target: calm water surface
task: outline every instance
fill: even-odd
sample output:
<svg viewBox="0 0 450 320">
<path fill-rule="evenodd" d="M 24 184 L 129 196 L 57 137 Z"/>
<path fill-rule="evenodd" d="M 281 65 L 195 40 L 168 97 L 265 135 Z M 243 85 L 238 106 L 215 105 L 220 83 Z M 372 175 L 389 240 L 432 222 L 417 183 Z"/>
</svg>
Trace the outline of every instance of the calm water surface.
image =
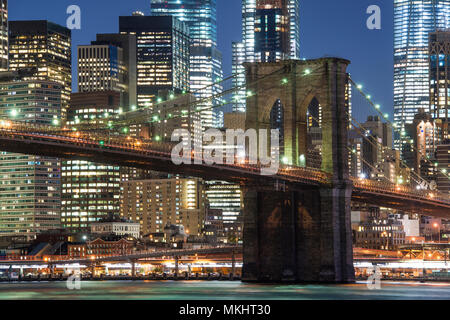
<svg viewBox="0 0 450 320">
<path fill-rule="evenodd" d="M 264 285 L 246 284 L 238 282 L 214 281 L 82 281 L 80 290 L 68 290 L 64 282 L 0 283 L 0 300 L 9 299 L 78 299 L 82 300 L 97 299 L 106 299 L 121 300 L 125 299 L 168 300 L 186 299 L 195 300 L 208 300 L 219 299 L 223 300 L 244 299 L 260 300 L 271 299 L 399 299 L 450 299 L 450 283 L 441 283 L 393 282 L 383 282 L 380 290 L 369 290 L 364 282 L 348 285 Z"/>
</svg>

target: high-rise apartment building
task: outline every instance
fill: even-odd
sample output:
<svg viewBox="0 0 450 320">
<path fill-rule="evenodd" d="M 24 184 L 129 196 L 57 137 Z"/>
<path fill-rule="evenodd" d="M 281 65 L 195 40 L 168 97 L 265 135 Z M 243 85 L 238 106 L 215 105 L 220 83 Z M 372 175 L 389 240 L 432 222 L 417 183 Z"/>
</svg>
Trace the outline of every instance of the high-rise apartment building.
<svg viewBox="0 0 450 320">
<path fill-rule="evenodd" d="M 174 178 L 170 179 L 134 180 L 121 183 L 121 203 L 120 210 L 121 216 L 125 218 L 141 224 L 141 232 L 143 236 L 153 233 L 160 233 L 164 232 L 164 228 L 169 225 L 182 225 L 188 235 L 197 236 L 201 236 L 203 231 L 206 215 L 204 203 L 204 195 L 203 184 L 200 179 L 193 179 Z"/>
<path fill-rule="evenodd" d="M 209 98 L 222 91 L 222 84 L 216 83 L 223 78 L 222 63 L 222 54 L 217 48 L 217 23 L 216 0 L 151 0 L 151 13 L 158 16 L 171 15 L 186 23 L 189 29 L 191 38 L 190 59 L 190 90 L 199 98 Z M 201 109 L 202 125 L 205 128 L 218 126 L 221 121 L 217 116 L 214 107 L 220 104 L 220 99 L 212 99 L 204 102 L 200 107 Z"/>
<path fill-rule="evenodd" d="M 71 51 L 71 31 L 67 28 L 45 20 L 39 20 L 35 21 L 9 21 L 9 64 L 10 70 L 14 71 L 25 68 L 36 68 L 34 75 L 24 80 L 34 79 L 52 81 L 59 83 L 62 87 L 61 106 L 61 116 L 64 121 L 66 117 L 66 111 L 69 105 L 72 88 Z"/>
<path fill-rule="evenodd" d="M 428 59 L 429 37 L 429 33 L 449 27 L 450 5 L 450 0 L 394 0 L 394 120 L 397 128 L 401 130 L 405 130 L 405 125 L 413 122 L 415 116 L 420 108 L 429 111 L 429 64 Z M 403 150 L 401 135 L 396 133 L 395 138 L 395 147 L 400 150 Z M 404 138 L 408 141 L 408 136 Z"/>
<path fill-rule="evenodd" d="M 148 107 L 158 102 L 158 91 L 163 90 L 171 90 L 179 93 L 189 90 L 189 47 L 190 43 L 189 30 L 185 24 L 174 17 L 166 16 L 154 17 L 156 16 L 148 16 L 135 15 L 131 16 L 121 16 L 119 19 L 119 28 L 121 34 L 129 34 L 136 35 L 137 47 L 137 103 L 139 107 Z"/>
<path fill-rule="evenodd" d="M 60 228 L 60 222 L 61 180 L 60 163 L 59 159 L 6 152 L 1 151 L 0 156 L 0 236 L 22 236 L 29 240 L 34 239 L 36 235 L 47 230 Z M 39 80 L 32 80 L 22 81 L 0 82 L 0 118 L 33 124 L 53 125 L 54 121 L 60 118 L 61 106 L 61 95 L 62 87 L 59 83 Z"/>
<path fill-rule="evenodd" d="M 233 43 L 233 75 L 237 75 L 233 80 L 233 86 L 236 87 L 245 85 L 245 70 L 241 63 L 246 62 L 273 62 L 286 59 L 300 59 L 300 53 L 299 6 L 299 0 L 242 0 L 242 42 L 237 42 Z M 243 89 L 235 94 L 233 107 L 234 111 L 245 111 L 246 90 Z"/>
<path fill-rule="evenodd" d="M 449 88 L 450 84 L 450 31 L 437 31 L 429 34 L 429 67 L 430 113 L 440 131 L 437 138 L 441 141 L 443 141 L 450 138 L 449 124 L 450 118 L 450 92 Z"/>
<path fill-rule="evenodd" d="M 8 59 L 9 61 L 8 52 L 8 0 L 0 0 L 0 71 L 8 71 Z"/>
</svg>

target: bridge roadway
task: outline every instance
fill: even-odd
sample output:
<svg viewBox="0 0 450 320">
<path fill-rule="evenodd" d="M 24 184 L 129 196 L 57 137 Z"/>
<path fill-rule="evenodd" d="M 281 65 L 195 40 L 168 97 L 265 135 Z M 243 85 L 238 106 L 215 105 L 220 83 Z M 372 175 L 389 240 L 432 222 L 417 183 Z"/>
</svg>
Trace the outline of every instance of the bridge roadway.
<svg viewBox="0 0 450 320">
<path fill-rule="evenodd" d="M 60 260 L 47 261 L 41 260 L 32 260 L 0 261 L 0 265 L 6 266 L 17 265 L 24 265 L 22 266 L 31 265 L 59 265 L 74 264 L 87 265 L 108 262 L 123 262 L 136 261 L 149 258 L 174 257 L 189 256 L 195 255 L 228 253 L 241 254 L 242 252 L 242 247 L 238 246 L 221 246 L 223 247 L 192 249 L 178 249 L 139 253 L 129 255 L 104 257 L 93 259 L 82 259 Z"/>
<path fill-rule="evenodd" d="M 273 175 L 261 175 L 261 168 L 257 165 L 251 165 L 244 163 L 209 165 L 205 163 L 186 165 L 175 165 L 171 158 L 173 144 L 154 142 L 147 142 L 139 139 L 117 135 L 66 131 L 54 132 L 48 131 L 47 127 L 38 127 L 30 125 L 22 125 L 0 122 L 0 150 L 33 155 L 90 161 L 94 162 L 147 169 L 157 171 L 204 178 L 204 179 L 228 181 L 248 185 L 264 186 L 273 190 L 276 185 L 283 185 L 290 190 L 305 190 L 331 184 L 332 176 L 326 173 L 315 169 L 287 166 L 281 166 L 277 174 Z M 369 180 L 352 178 L 354 186 L 352 196 L 353 201 L 439 217 L 450 218 L 450 198 L 435 191 L 416 190 L 407 186 L 396 185 Z M 194 153 L 190 159 L 194 159 Z"/>
</svg>

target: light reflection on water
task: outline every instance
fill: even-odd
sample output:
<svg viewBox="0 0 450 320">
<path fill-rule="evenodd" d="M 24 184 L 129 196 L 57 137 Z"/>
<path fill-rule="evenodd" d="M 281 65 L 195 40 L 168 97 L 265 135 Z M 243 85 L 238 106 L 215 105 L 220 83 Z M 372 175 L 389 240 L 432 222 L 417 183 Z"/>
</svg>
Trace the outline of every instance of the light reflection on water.
<svg viewBox="0 0 450 320">
<path fill-rule="evenodd" d="M 9 299 L 79 299 L 83 300 L 96 299 L 114 299 L 176 300 L 180 299 L 193 300 L 212 300 L 216 299 L 225 300 L 243 299 L 243 300 L 310 299 L 405 299 L 409 300 L 422 299 L 434 300 L 439 299 L 450 299 L 450 283 L 390 282 L 383 282 L 380 290 L 369 290 L 364 282 L 346 285 L 269 285 L 247 284 L 238 282 L 216 281 L 82 281 L 81 290 L 68 290 L 65 282 L 46 282 L 0 283 L 0 300 Z"/>
</svg>

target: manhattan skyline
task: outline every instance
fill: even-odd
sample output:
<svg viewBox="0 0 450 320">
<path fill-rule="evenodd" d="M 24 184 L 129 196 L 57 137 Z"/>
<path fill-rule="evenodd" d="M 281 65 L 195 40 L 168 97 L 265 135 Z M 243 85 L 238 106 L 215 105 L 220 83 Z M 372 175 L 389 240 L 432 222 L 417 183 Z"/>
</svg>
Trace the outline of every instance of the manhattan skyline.
<svg viewBox="0 0 450 320">
<path fill-rule="evenodd" d="M 383 112 L 393 113 L 393 4 L 386 1 L 363 1 L 345 0 L 338 3 L 332 0 L 308 1 L 300 1 L 300 56 L 307 59 L 328 56 L 336 56 L 350 59 L 352 63 L 348 69 L 355 80 L 361 81 L 377 102 L 381 104 Z M 125 3 L 117 2 L 112 7 L 107 0 L 92 1 L 82 0 L 75 1 L 63 0 L 57 2 L 47 1 L 36 3 L 30 0 L 25 0 L 18 2 L 10 2 L 9 7 L 9 20 L 45 19 L 62 25 L 66 24 L 67 15 L 66 10 L 69 5 L 73 4 L 80 5 L 82 17 L 81 30 L 72 30 L 72 44 L 75 49 L 79 45 L 86 45 L 95 39 L 96 33 L 111 33 L 118 32 L 118 17 L 122 15 L 131 15 L 133 11 L 142 11 L 145 15 L 150 15 L 150 0 L 130 0 Z M 241 24 L 242 20 L 240 0 L 217 0 L 218 46 L 223 55 L 223 70 L 224 76 L 231 75 L 231 42 L 241 40 Z M 380 6 L 382 19 L 381 30 L 367 30 L 366 21 L 369 16 L 366 12 L 367 7 L 372 4 Z M 370 114 L 355 105 L 353 109 L 354 115 L 362 121 Z M 72 58 L 73 72 L 76 73 L 76 52 L 75 50 Z M 73 88 L 76 93 L 77 89 L 76 77 L 73 77 Z"/>
</svg>

